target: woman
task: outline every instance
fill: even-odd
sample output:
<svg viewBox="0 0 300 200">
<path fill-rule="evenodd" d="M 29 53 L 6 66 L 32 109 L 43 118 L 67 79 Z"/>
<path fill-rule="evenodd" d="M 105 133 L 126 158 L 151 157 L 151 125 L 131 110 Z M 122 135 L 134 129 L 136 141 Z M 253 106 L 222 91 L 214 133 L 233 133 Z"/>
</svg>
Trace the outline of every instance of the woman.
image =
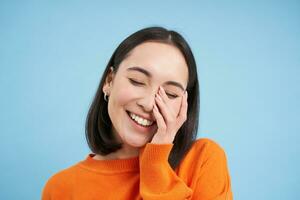
<svg viewBox="0 0 300 200">
<path fill-rule="evenodd" d="M 196 139 L 198 126 L 199 96 L 198 80 L 195 60 L 189 46 L 182 36 L 176 32 L 167 30 L 161 27 L 149 27 L 141 30 L 131 35 L 120 44 L 113 54 L 106 67 L 86 120 L 86 136 L 88 144 L 92 152 L 82 161 L 56 174 L 49 179 L 43 191 L 42 200 L 49 200 L 80 199 L 84 200 L 95 199 L 104 199 L 133 200 L 138 199 L 151 200 L 158 199 L 162 200 L 207 199 L 232 199 L 230 179 L 225 153 L 221 147 L 213 141 L 208 139 Z"/>
</svg>

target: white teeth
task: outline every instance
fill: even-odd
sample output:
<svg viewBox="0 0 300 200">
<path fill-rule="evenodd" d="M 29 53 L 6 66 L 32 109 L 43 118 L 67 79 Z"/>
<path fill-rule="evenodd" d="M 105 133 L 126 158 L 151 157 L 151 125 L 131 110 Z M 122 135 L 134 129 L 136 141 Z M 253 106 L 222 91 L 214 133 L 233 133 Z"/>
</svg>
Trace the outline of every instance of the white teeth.
<svg viewBox="0 0 300 200">
<path fill-rule="evenodd" d="M 139 124 L 145 126 L 149 126 L 153 124 L 153 121 L 150 121 L 146 119 L 140 117 L 132 113 L 130 113 L 130 117 L 134 120 Z"/>
</svg>

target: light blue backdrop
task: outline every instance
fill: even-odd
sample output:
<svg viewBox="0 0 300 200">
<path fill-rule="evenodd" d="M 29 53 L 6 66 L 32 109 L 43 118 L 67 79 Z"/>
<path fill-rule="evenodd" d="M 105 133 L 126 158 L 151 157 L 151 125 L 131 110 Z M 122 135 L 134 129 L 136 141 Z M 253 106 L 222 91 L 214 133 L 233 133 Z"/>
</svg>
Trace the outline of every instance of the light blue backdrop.
<svg viewBox="0 0 300 200">
<path fill-rule="evenodd" d="M 158 25 L 177 30 L 189 41 L 196 58 L 200 80 L 201 103 L 199 136 L 212 138 L 224 148 L 227 154 L 235 199 L 248 200 L 267 200 L 300 199 L 300 146 L 300 108 L 299 104 L 300 90 L 300 1 L 169 1 L 112 1 L 108 3 L 97 1 L 7 1 L 0 2 L 0 89 L 1 93 L 0 106 L 1 139 L 0 144 L 1 159 L 0 200 L 39 199 L 45 183 L 51 175 L 84 159 L 89 152 L 84 135 L 84 124 L 87 111 L 99 82 L 100 76 L 113 51 L 122 40 L 130 34 L 144 27 Z"/>
</svg>

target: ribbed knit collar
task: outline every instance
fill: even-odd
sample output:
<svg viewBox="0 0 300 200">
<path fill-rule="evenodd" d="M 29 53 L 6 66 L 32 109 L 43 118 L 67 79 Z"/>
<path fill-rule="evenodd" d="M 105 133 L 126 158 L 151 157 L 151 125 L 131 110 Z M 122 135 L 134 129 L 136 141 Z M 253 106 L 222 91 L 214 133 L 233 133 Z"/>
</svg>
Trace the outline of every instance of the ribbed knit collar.
<svg viewBox="0 0 300 200">
<path fill-rule="evenodd" d="M 121 173 L 135 171 L 139 171 L 139 156 L 134 157 L 125 159 L 102 160 L 97 160 L 93 158 L 96 154 L 90 153 L 86 158 L 86 159 L 80 162 L 79 161 L 79 166 L 82 168 L 92 171 L 102 173 Z"/>
<path fill-rule="evenodd" d="M 168 157 L 171 150 L 173 146 L 173 144 L 157 144 L 147 143 L 146 145 L 141 148 L 140 149 L 140 155 L 135 157 L 124 159 L 102 160 L 97 160 L 92 158 L 96 155 L 95 154 L 91 153 L 86 157 L 86 159 L 78 163 L 80 167 L 85 169 L 88 170 L 100 173 L 117 173 L 132 172 L 134 171 L 139 172 L 139 163 L 142 155 L 144 154 L 143 158 L 150 162 L 168 162 Z"/>
</svg>

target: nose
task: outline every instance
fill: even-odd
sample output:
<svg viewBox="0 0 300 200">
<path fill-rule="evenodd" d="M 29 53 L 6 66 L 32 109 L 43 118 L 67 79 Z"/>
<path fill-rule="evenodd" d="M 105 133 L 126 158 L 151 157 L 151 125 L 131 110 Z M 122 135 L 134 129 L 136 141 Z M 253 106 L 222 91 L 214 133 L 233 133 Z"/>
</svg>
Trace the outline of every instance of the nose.
<svg viewBox="0 0 300 200">
<path fill-rule="evenodd" d="M 147 94 L 136 103 L 142 108 L 144 112 L 151 113 L 153 109 L 155 102 L 155 92 L 149 94 Z"/>
</svg>

